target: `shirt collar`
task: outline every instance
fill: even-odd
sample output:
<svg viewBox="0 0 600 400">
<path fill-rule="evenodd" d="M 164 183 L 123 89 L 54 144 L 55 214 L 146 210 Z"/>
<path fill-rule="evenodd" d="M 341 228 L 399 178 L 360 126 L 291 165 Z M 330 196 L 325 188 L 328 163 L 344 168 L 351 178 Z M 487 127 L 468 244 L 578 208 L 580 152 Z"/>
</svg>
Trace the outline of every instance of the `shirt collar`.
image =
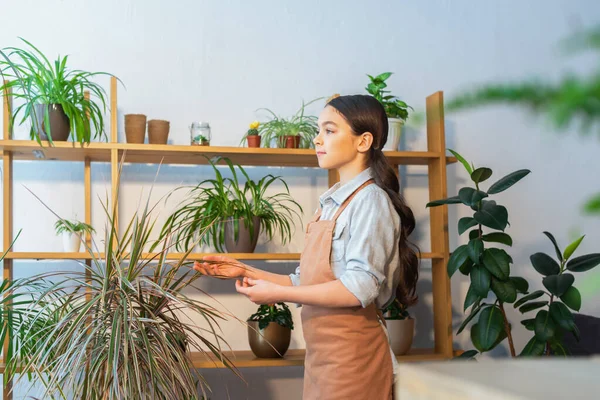
<svg viewBox="0 0 600 400">
<path fill-rule="evenodd" d="M 339 206 L 357 189 L 363 184 L 372 178 L 372 169 L 369 167 L 343 185 L 338 182 L 325 192 L 319 197 L 321 208 L 329 197 Z"/>
</svg>

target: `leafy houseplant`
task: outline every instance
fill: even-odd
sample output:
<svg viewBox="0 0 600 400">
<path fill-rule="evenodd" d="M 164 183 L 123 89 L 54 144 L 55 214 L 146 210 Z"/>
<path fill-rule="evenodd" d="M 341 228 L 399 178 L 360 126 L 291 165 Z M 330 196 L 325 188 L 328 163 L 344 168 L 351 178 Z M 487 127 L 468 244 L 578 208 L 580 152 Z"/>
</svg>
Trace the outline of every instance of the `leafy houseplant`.
<svg viewBox="0 0 600 400">
<path fill-rule="evenodd" d="M 469 277 L 471 282 L 464 303 L 464 310 L 471 308 L 470 314 L 458 328 L 459 335 L 478 314 L 478 321 L 471 326 L 471 340 L 476 349 L 465 352 L 462 356 L 469 357 L 491 350 L 507 338 L 511 356 L 516 356 L 512 335 L 512 326 L 506 315 L 504 305 L 513 303 L 523 314 L 549 305 L 549 310 L 540 310 L 534 319 L 527 319 L 520 322 L 528 329 L 535 331 L 535 335 L 522 350 L 520 356 L 538 355 L 551 350 L 558 354 L 567 354 L 562 342 L 564 333 L 569 331 L 578 334 L 572 315 L 567 307 L 578 311 L 581 304 L 581 298 L 577 289 L 573 287 L 574 276 L 566 271 L 577 272 L 587 271 L 600 263 L 600 254 L 589 254 L 568 260 L 580 244 L 582 237 L 570 244 L 565 251 L 561 252 L 553 236 L 548 232 L 544 232 L 554 245 L 559 263 L 544 253 L 536 253 L 530 257 L 533 267 L 544 276 L 542 284 L 548 291 L 539 290 L 529 293 L 529 284 L 523 277 L 511 276 L 510 266 L 513 262 L 512 258 L 505 250 L 494 247 L 485 248 L 491 243 L 512 247 L 512 238 L 504 232 L 508 222 L 508 213 L 505 207 L 497 204 L 494 200 L 485 200 L 490 196 L 505 191 L 530 173 L 529 169 L 516 171 L 502 178 L 483 191 L 479 185 L 492 176 L 492 170 L 485 167 L 476 168 L 468 163 L 460 154 L 450 150 L 467 170 L 476 187 L 462 187 L 457 196 L 431 202 L 426 205 L 432 207 L 448 204 L 464 204 L 474 211 L 473 217 L 463 217 L 458 222 L 458 235 L 469 232 L 469 242 L 453 251 L 447 266 L 450 278 L 457 270 Z M 495 232 L 483 233 L 484 228 L 492 228 Z M 550 301 L 536 300 L 543 296 L 548 296 Z M 524 295 L 517 301 L 518 294 Z"/>
<path fill-rule="evenodd" d="M 366 88 L 367 92 L 377 99 L 383 106 L 388 117 L 388 123 L 389 127 L 388 138 L 383 150 L 398 150 L 401 134 L 401 129 L 403 124 L 407 119 L 409 115 L 408 109 L 413 109 L 409 105 L 395 96 L 388 94 L 390 91 L 384 89 L 388 86 L 385 81 L 393 74 L 390 72 L 385 72 L 374 77 L 368 74 L 370 81 Z"/>
<path fill-rule="evenodd" d="M 256 356 L 263 358 L 271 358 L 282 357 L 288 349 L 291 338 L 291 331 L 294 327 L 293 322 L 292 315 L 288 307 L 285 303 L 275 303 L 277 304 L 260 305 L 256 313 L 252 314 L 248 319 L 248 331 L 250 347 Z"/>
<path fill-rule="evenodd" d="M 24 101 L 15 110 L 11 119 L 13 126 L 18 114 L 23 113 L 20 123 L 24 123 L 29 117 L 32 123 L 30 137 L 41 144 L 41 140 L 48 140 L 52 145 L 54 140 L 67 140 L 70 132 L 74 142 L 88 143 L 94 138 L 106 139 L 103 116 L 106 109 L 106 92 L 101 86 L 91 80 L 99 75 L 113 76 L 104 72 L 89 72 L 78 70 L 69 70 L 67 64 L 68 56 L 59 56 L 52 64 L 45 55 L 32 44 L 24 39 L 20 39 L 29 47 L 25 49 L 13 47 L 5 48 L 0 57 L 0 69 L 2 77 L 11 81 L 1 86 L 0 90 L 14 89 L 13 96 Z M 97 100 L 85 97 L 84 91 L 89 91 Z"/>
<path fill-rule="evenodd" d="M 79 252 L 80 246 L 83 239 L 83 234 L 95 232 L 94 228 L 88 224 L 78 221 L 72 221 L 63 219 L 59 219 L 55 224 L 55 229 L 57 236 L 62 234 L 64 251 L 67 252 Z"/>
<path fill-rule="evenodd" d="M 242 139 L 242 144 L 245 138 L 247 141 L 248 147 L 255 148 L 256 148 L 260 147 L 261 139 L 258 128 L 259 128 L 260 124 L 258 121 L 253 121 L 250 125 L 248 130 L 246 134 Z"/>
<path fill-rule="evenodd" d="M 193 142 L 192 144 L 196 145 L 207 146 L 209 145 L 209 141 L 205 136 L 201 135 L 197 135 L 193 138 Z"/>
<path fill-rule="evenodd" d="M 404 355 L 409 351 L 413 341 L 415 324 L 413 319 L 408 312 L 406 308 L 398 299 L 393 299 L 395 300 L 382 311 L 385 319 L 388 332 L 390 339 L 392 349 L 395 355 Z"/>
<path fill-rule="evenodd" d="M 277 116 L 273 111 L 265 108 L 260 109 L 268 112 L 272 117 L 269 121 L 261 123 L 258 129 L 265 147 L 270 147 L 272 141 L 275 140 L 276 146 L 280 148 L 288 147 L 289 148 L 309 148 L 313 147 L 313 139 L 318 134 L 317 117 L 305 115 L 305 107 L 322 98 L 318 98 L 306 103 L 303 102 L 301 107 L 292 118 L 285 118 Z"/>
<path fill-rule="evenodd" d="M 194 369 L 189 351 L 195 350 L 203 354 L 211 353 L 228 368 L 237 371 L 223 352 L 224 339 L 217 333 L 219 321 L 225 319 L 225 313 L 207 304 L 205 300 L 190 298 L 185 292 L 194 286 L 201 274 L 193 270 L 186 254 L 174 261 L 167 260 L 170 247 L 168 239 L 151 242 L 150 238 L 156 219 L 151 215 L 156 205 L 149 204 L 149 196 L 144 207 L 136 212 L 122 233 L 117 234 L 115 226 L 116 206 L 111 209 L 104 205 L 108 223 L 104 243 L 104 252 L 99 252 L 95 243 L 86 248 L 91 260 L 90 266 L 82 262 L 83 271 L 43 274 L 29 278 L 30 295 L 34 297 L 36 303 L 25 309 L 34 319 L 53 310 L 58 316 L 42 336 L 30 331 L 28 338 L 38 346 L 29 352 L 21 364 L 25 370 L 31 370 L 44 387 L 43 399 L 63 396 L 67 393 L 74 398 L 107 399 L 197 399 L 199 391 L 206 397 L 207 383 Z M 192 322 L 197 317 L 209 324 L 202 329 Z M 62 304 L 51 301 L 58 292 L 64 293 Z M 143 250 L 151 244 L 151 256 L 145 256 Z M 44 283 L 49 276 L 53 282 Z"/>
<path fill-rule="evenodd" d="M 215 173 L 215 179 L 206 179 L 191 189 L 189 195 L 169 217 L 165 223 L 161 236 L 179 226 L 173 235 L 178 250 L 189 249 L 191 244 L 197 242 L 194 238 L 197 232 L 207 232 L 202 236 L 201 243 L 214 246 L 219 252 L 223 252 L 223 243 L 230 252 L 243 237 L 249 240 L 248 248 L 241 252 L 252 252 L 262 229 L 271 241 L 278 230 L 284 244 L 291 239 L 295 216 L 301 221 L 301 216 L 296 210 L 302 212 L 302 208 L 293 198 L 285 181 L 280 176 L 266 175 L 257 182 L 252 181 L 241 165 L 235 165 L 227 158 L 219 158 L 208 160 Z M 278 181 L 285 185 L 285 191 L 270 196 L 265 193 L 270 185 Z M 216 165 L 221 160 L 225 161 L 232 175 L 232 178 L 224 178 Z M 238 178 L 236 167 L 247 180 L 242 186 Z"/>
</svg>

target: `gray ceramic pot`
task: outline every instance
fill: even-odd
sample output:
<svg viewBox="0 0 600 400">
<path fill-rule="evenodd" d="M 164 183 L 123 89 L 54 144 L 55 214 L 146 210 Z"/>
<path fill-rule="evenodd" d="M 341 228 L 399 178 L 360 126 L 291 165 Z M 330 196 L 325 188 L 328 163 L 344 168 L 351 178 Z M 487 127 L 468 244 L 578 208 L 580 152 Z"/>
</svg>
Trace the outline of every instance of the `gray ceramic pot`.
<svg viewBox="0 0 600 400">
<path fill-rule="evenodd" d="M 234 221 L 233 219 L 225 221 L 225 247 L 228 253 L 253 253 L 255 249 L 260 231 L 260 217 L 255 216 L 253 219 L 253 227 L 254 227 L 252 240 L 251 238 L 249 230 L 245 227 L 243 219 L 238 220 L 239 222 L 238 240 L 235 240 L 235 232 Z"/>
<path fill-rule="evenodd" d="M 36 128 L 41 140 L 48 140 L 48 135 L 50 134 L 53 141 L 65 141 L 68 139 L 70 132 L 70 121 L 60 104 L 35 104 L 35 114 Z M 48 114 L 50 128 L 50 132 L 46 132 L 44 121 L 46 109 Z"/>
<path fill-rule="evenodd" d="M 402 320 L 385 320 L 391 343 L 392 350 L 395 355 L 403 355 L 409 352 L 412 345 L 414 333 L 415 321 L 413 318 L 409 318 Z"/>
</svg>

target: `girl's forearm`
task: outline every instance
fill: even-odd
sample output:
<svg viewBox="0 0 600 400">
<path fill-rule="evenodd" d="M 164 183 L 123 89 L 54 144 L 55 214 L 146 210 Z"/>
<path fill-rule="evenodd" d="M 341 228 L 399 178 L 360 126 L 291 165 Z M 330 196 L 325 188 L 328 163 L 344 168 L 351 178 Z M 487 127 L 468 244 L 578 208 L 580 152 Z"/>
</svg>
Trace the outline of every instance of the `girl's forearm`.
<svg viewBox="0 0 600 400">
<path fill-rule="evenodd" d="M 353 307 L 361 305 L 360 301 L 342 284 L 340 280 L 336 280 L 325 283 L 312 285 L 289 286 L 285 286 L 278 289 L 281 293 L 277 295 L 282 299 L 279 301 L 307 305 L 336 308 L 343 307 Z"/>
<path fill-rule="evenodd" d="M 244 276 L 245 277 L 257 280 L 264 280 L 283 286 L 292 286 L 292 282 L 289 275 L 278 274 L 269 272 L 247 265 Z"/>
</svg>

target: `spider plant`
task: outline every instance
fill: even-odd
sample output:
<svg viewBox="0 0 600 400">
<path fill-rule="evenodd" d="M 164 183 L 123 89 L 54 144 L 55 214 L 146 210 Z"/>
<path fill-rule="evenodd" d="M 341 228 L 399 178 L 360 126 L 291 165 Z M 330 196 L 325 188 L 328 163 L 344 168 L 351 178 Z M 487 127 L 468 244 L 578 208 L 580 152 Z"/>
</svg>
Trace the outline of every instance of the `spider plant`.
<svg viewBox="0 0 600 400">
<path fill-rule="evenodd" d="M 37 339 L 38 348 L 31 352 L 23 362 L 23 368 L 33 371 L 44 386 L 43 398 L 60 397 L 95 399 L 195 399 L 206 396 L 209 389 L 205 380 L 193 367 L 190 351 L 212 354 L 228 368 L 239 374 L 223 352 L 222 346 L 226 344 L 219 332 L 219 322 L 226 318 L 226 314 L 203 301 L 191 298 L 185 293 L 188 288 L 197 288 L 194 283 L 202 276 L 185 260 L 189 252 L 173 261 L 168 260 L 171 232 L 159 243 L 149 240 L 157 219 L 153 216 L 156 206 L 149 203 L 149 195 L 143 208 L 137 210 L 122 233 L 118 235 L 115 228 L 116 208 L 110 209 L 103 203 L 107 219 L 103 253 L 99 252 L 95 242 L 86 248 L 90 258 L 89 265 L 82 262 L 83 270 L 74 272 L 54 272 L 31 277 L 28 283 L 36 283 L 36 287 L 26 284 L 35 301 L 27 310 L 33 319 L 53 310 L 60 317 L 47 328 L 47 335 L 40 337 L 31 332 L 29 337 Z M 208 327 L 202 328 L 192 322 L 194 315 L 206 321 Z M 51 301 L 57 292 L 64 293 L 62 302 L 58 303 Z M 151 244 L 156 253 L 143 253 L 143 249 Z"/>
<path fill-rule="evenodd" d="M 162 238 L 175 227 L 182 226 L 172 234 L 178 250 L 190 250 L 196 232 L 208 233 L 202 236 L 201 242 L 213 246 L 220 252 L 224 251 L 223 246 L 225 234 L 225 225 L 228 220 L 234 223 L 234 236 L 237 241 L 239 233 L 240 222 L 247 228 L 252 236 L 255 222 L 253 217 L 259 217 L 260 227 L 271 241 L 278 230 L 282 243 L 290 242 L 295 225 L 294 214 L 301 222 L 301 216 L 296 210 L 303 212 L 302 208 L 291 196 L 286 182 L 280 176 L 266 175 L 255 183 L 241 165 L 234 165 L 229 158 L 218 157 L 213 160 L 207 159 L 214 171 L 216 178 L 204 180 L 190 190 L 187 197 L 168 218 L 161 233 Z M 268 197 L 265 192 L 276 180 L 284 184 L 286 190 Z M 232 178 L 224 178 L 216 165 L 221 159 L 225 162 L 232 174 Z M 236 167 L 247 180 L 242 187 L 236 172 Z"/>
<path fill-rule="evenodd" d="M 90 233 L 95 232 L 94 228 L 90 225 L 80 221 L 74 220 L 58 219 L 55 224 L 55 230 L 57 235 L 64 232 L 77 233 L 81 232 L 82 233 Z"/>
<path fill-rule="evenodd" d="M 7 47 L 0 58 L 0 69 L 3 79 L 9 80 L 0 90 L 14 89 L 12 96 L 23 101 L 14 111 L 10 122 L 12 126 L 20 113 L 24 114 L 18 124 L 24 123 L 29 117 L 32 121 L 31 138 L 41 144 L 40 134 L 46 131 L 49 143 L 53 144 L 50 119 L 48 109 L 50 105 L 59 105 L 68 121 L 73 142 L 88 143 L 94 138 L 106 139 L 103 115 L 106 111 L 106 91 L 99 85 L 91 80 L 99 75 L 113 76 L 105 72 L 88 72 L 80 70 L 70 70 L 67 65 L 68 56 L 59 56 L 53 63 L 36 47 L 25 39 L 19 38 L 28 46 L 27 48 Z M 86 98 L 84 91 L 89 91 L 92 97 Z"/>
<path fill-rule="evenodd" d="M 274 139 L 277 147 L 282 148 L 286 146 L 285 136 L 300 136 L 300 148 L 310 148 L 314 147 L 313 140 L 318 133 L 317 120 L 316 116 L 305 115 L 305 107 L 323 98 L 322 97 L 313 100 L 307 103 L 302 102 L 301 108 L 291 118 L 284 118 L 277 115 L 274 112 L 267 108 L 258 109 L 257 111 L 264 110 L 270 114 L 271 118 L 269 121 L 260 123 L 259 132 L 265 147 L 270 147 L 271 143 Z"/>
</svg>

